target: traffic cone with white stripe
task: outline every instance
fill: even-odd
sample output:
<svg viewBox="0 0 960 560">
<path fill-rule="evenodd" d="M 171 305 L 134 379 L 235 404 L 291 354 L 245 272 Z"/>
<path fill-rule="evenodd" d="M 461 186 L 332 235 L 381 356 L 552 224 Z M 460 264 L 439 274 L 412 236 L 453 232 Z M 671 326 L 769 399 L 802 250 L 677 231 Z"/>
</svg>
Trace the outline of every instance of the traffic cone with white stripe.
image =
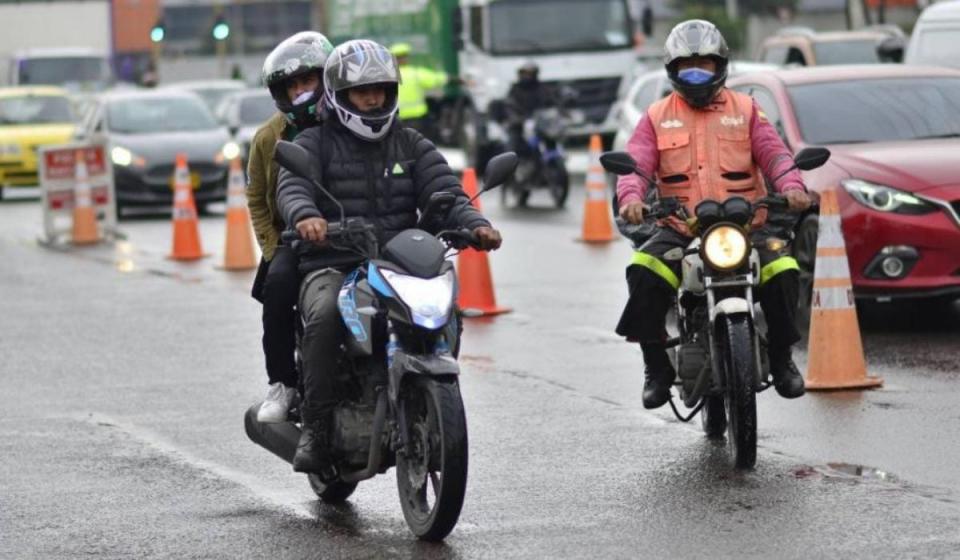
<svg viewBox="0 0 960 560">
<path fill-rule="evenodd" d="M 93 244 L 100 242 L 100 235 L 97 221 L 96 212 L 93 206 L 92 195 L 92 190 L 89 180 L 88 170 L 86 164 L 86 151 L 82 148 L 75 151 L 75 177 L 72 233 L 72 243 L 76 245 Z"/>
<path fill-rule="evenodd" d="M 610 205 L 607 200 L 607 193 L 608 189 L 603 169 L 600 163 L 600 156 L 602 152 L 602 142 L 599 135 L 595 134 L 590 137 L 589 152 L 589 163 L 586 178 L 586 198 L 584 208 L 584 217 L 582 227 L 582 236 L 577 240 L 588 243 L 605 243 L 615 240 L 610 213 Z"/>
<path fill-rule="evenodd" d="M 805 384 L 807 390 L 830 390 L 870 388 L 880 386 L 884 381 L 880 378 L 867 376 L 866 367 L 857 317 L 847 256 L 841 226 L 841 220 L 835 191 L 831 189 L 821 194 L 819 226 L 811 308 L 810 330 L 808 340 L 808 366 Z"/>
<path fill-rule="evenodd" d="M 191 181 L 187 164 L 187 157 L 183 152 L 176 155 L 176 165 L 174 173 L 173 237 L 172 253 L 168 257 L 174 260 L 196 260 L 204 257 L 201 247 L 198 226 L 198 220 Z"/>
<path fill-rule="evenodd" d="M 240 158 L 236 158 L 231 161 L 228 183 L 228 194 L 226 216 L 226 232 L 223 268 L 229 270 L 249 270 L 257 267 L 250 217 L 245 194 L 245 179 Z"/>
</svg>

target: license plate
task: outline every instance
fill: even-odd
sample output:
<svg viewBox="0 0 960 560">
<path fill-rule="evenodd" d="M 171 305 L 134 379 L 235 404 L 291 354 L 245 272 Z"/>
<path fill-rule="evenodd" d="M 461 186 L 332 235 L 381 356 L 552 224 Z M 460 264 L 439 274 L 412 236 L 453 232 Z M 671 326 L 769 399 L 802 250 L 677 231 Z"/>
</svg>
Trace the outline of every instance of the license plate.
<svg viewBox="0 0 960 560">
<path fill-rule="evenodd" d="M 199 188 L 201 183 L 201 178 L 199 172 L 190 172 L 190 179 L 192 188 L 195 190 Z M 171 190 L 174 190 L 174 178 L 175 177 L 171 176 L 169 183 Z"/>
</svg>

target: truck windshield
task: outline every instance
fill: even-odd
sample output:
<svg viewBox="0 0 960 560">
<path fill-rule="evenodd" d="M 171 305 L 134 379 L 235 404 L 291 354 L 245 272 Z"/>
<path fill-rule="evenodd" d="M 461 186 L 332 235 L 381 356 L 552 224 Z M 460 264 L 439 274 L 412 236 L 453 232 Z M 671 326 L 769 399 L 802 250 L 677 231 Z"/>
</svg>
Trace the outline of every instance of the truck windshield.
<svg viewBox="0 0 960 560">
<path fill-rule="evenodd" d="M 590 2 L 575 0 L 548 0 L 535 2 L 516 0 L 509 0 L 490 4 L 491 52 L 495 54 L 531 54 L 570 51 L 603 50 L 623 49 L 631 46 L 631 32 L 627 9 L 624 0 L 597 0 Z"/>
<path fill-rule="evenodd" d="M 18 61 L 19 83 L 26 85 L 41 84 L 57 85 L 71 83 L 104 83 L 107 75 L 105 59 L 98 57 L 54 57 L 49 58 L 25 58 Z"/>
</svg>

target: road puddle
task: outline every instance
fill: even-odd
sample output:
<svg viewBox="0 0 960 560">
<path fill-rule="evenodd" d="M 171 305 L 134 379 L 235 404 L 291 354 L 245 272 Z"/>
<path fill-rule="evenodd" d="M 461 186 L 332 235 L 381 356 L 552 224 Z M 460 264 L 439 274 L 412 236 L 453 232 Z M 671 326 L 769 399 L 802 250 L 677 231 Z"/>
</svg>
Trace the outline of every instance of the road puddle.
<svg viewBox="0 0 960 560">
<path fill-rule="evenodd" d="M 820 478 L 829 480 L 864 481 L 894 481 L 895 477 L 888 472 L 868 466 L 846 463 L 827 463 L 826 465 L 814 466 L 804 466 L 793 469 L 790 473 L 797 479 Z"/>
</svg>

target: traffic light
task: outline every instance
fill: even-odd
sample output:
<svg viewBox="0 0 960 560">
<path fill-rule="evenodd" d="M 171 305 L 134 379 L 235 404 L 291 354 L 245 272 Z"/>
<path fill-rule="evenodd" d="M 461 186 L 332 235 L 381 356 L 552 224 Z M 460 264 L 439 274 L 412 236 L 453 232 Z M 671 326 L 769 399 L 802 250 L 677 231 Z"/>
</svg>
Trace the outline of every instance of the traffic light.
<svg viewBox="0 0 960 560">
<path fill-rule="evenodd" d="M 165 37 L 165 23 L 162 17 L 156 21 L 156 22 L 151 29 L 150 34 L 150 38 L 153 43 L 158 43 L 163 41 Z"/>
<path fill-rule="evenodd" d="M 216 19 L 212 28 L 212 35 L 215 40 L 222 41 L 228 37 L 230 32 L 230 28 L 225 18 L 220 14 Z"/>
</svg>

